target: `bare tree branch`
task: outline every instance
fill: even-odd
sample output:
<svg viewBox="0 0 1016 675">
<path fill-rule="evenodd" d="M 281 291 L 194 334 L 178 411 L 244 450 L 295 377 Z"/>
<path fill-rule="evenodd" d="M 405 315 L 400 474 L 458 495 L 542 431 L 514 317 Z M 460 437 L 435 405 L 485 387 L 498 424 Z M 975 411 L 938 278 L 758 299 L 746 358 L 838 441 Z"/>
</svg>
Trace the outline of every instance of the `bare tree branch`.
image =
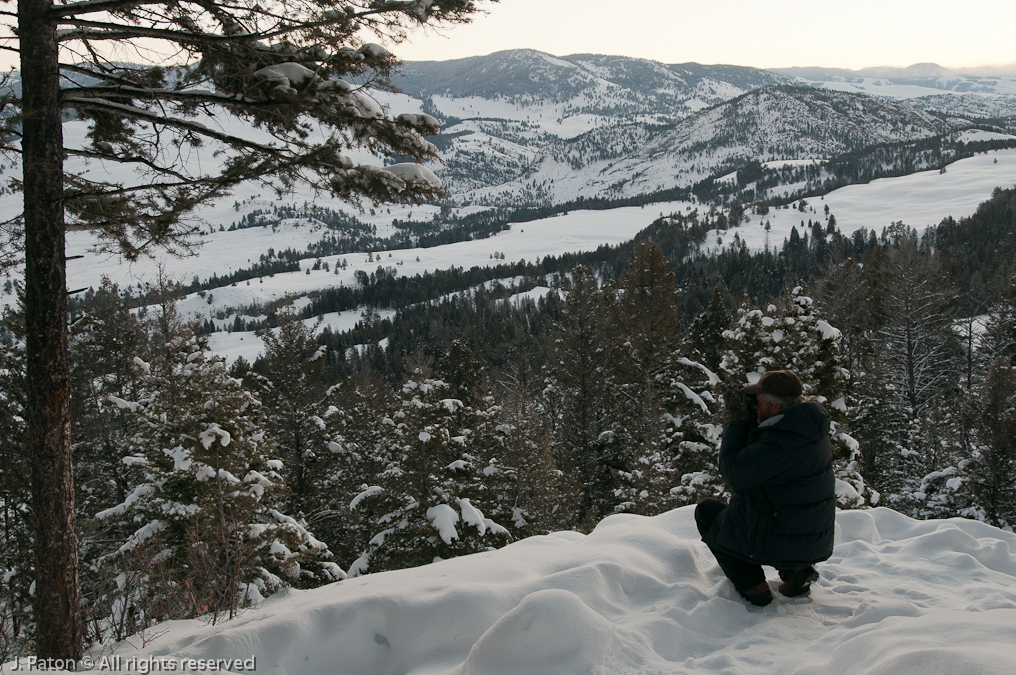
<svg viewBox="0 0 1016 675">
<path fill-rule="evenodd" d="M 281 152 L 279 147 L 261 144 L 250 140 L 215 130 L 201 123 L 185 119 L 162 116 L 136 107 L 118 103 L 104 99 L 72 96 L 64 96 L 64 103 L 78 109 L 99 111 L 119 114 L 129 118 L 176 128 L 185 131 L 194 133 L 226 143 L 234 147 L 241 147 L 266 153 L 275 154 Z"/>
<path fill-rule="evenodd" d="M 160 0 L 91 0 L 78 2 L 54 6 L 50 11 L 51 15 L 57 17 L 73 16 L 103 12 L 111 12 L 124 11 L 147 5 L 161 5 L 165 3 Z"/>
</svg>

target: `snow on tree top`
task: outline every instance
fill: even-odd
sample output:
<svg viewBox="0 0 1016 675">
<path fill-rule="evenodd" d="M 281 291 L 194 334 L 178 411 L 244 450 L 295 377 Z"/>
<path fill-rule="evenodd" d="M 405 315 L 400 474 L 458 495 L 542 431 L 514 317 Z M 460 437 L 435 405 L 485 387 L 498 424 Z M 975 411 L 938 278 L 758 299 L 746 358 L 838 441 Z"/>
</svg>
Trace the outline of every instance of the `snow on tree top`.
<svg viewBox="0 0 1016 675">
<path fill-rule="evenodd" d="M 368 487 L 353 498 L 349 504 L 349 510 L 354 511 L 361 502 L 368 497 L 383 491 L 382 487 L 376 486 Z"/>
<path fill-rule="evenodd" d="M 373 58 L 384 58 L 390 56 L 390 52 L 381 45 L 374 43 L 366 43 L 357 50 L 360 53 Z"/>
<path fill-rule="evenodd" d="M 465 498 L 456 499 L 456 501 L 462 513 L 462 521 L 467 524 L 472 525 L 476 528 L 481 536 L 486 533 L 487 528 L 485 519 L 482 513 L 472 505 L 469 499 Z"/>
<path fill-rule="evenodd" d="M 231 436 L 229 432 L 222 429 L 217 423 L 212 422 L 205 431 L 199 433 L 198 437 L 203 447 L 207 450 L 210 448 L 216 437 L 218 437 L 221 446 L 225 447 L 229 445 L 231 441 Z"/>
<path fill-rule="evenodd" d="M 411 163 L 400 163 L 384 167 L 384 171 L 394 174 L 407 183 L 412 184 L 425 184 L 437 188 L 443 187 L 442 181 L 428 168 L 419 164 Z"/>
<path fill-rule="evenodd" d="M 312 70 L 298 63 L 280 63 L 260 69 L 254 72 L 254 77 L 276 83 L 280 86 L 289 87 L 299 87 L 319 77 Z"/>
<path fill-rule="evenodd" d="M 841 332 L 824 320 L 818 320 L 815 325 L 825 339 L 838 340 L 841 336 Z"/>
<path fill-rule="evenodd" d="M 427 518 L 438 533 L 442 540 L 447 544 L 459 538 L 455 525 L 459 520 L 459 515 L 452 507 L 447 504 L 439 504 L 428 508 L 426 515 Z"/>
</svg>

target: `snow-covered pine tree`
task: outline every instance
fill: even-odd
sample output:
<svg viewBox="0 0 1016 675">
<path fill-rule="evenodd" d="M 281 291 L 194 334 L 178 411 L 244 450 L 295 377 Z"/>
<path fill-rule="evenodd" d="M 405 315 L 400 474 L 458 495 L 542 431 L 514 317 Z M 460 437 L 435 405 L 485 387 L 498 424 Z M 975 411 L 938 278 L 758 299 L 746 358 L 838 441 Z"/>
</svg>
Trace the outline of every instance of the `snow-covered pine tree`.
<svg viewBox="0 0 1016 675">
<path fill-rule="evenodd" d="M 617 344 L 612 345 L 615 353 L 614 367 L 618 372 L 622 402 L 628 414 L 624 415 L 628 434 L 636 448 L 654 445 L 659 437 L 661 412 L 660 393 L 669 383 L 665 370 L 675 345 L 678 323 L 674 300 L 676 288 L 675 276 L 671 265 L 657 245 L 643 242 L 639 244 L 618 280 L 617 301 L 614 306 L 615 331 L 613 337 Z"/>
<path fill-rule="evenodd" d="M 971 428 L 971 445 L 969 457 L 957 464 L 956 476 L 951 476 L 945 487 L 956 494 L 953 499 L 960 515 L 976 518 L 998 527 L 1009 529 L 1016 529 L 1016 370 L 1007 358 L 998 356 L 968 405 Z"/>
<path fill-rule="evenodd" d="M 950 280 L 944 262 L 934 255 L 920 249 L 914 232 L 901 232 L 895 240 L 896 244 L 885 251 L 884 263 L 874 259 L 865 274 L 873 277 L 871 300 L 873 305 L 882 308 L 876 319 L 883 354 L 889 367 L 887 372 L 899 388 L 914 417 L 920 417 L 933 401 L 947 394 L 957 381 L 961 351 L 952 320 L 957 294 L 955 284 Z"/>
<path fill-rule="evenodd" d="M 916 454 L 911 451 L 911 435 L 919 432 L 920 425 L 911 418 L 895 384 L 882 370 L 881 362 L 876 361 L 858 368 L 851 378 L 851 393 L 854 413 L 849 425 L 851 435 L 858 441 L 861 449 L 861 470 L 868 486 L 882 497 L 875 504 L 898 508 L 895 495 L 904 494 L 910 476 L 919 472 L 915 460 Z"/>
<path fill-rule="evenodd" d="M 452 387 L 440 380 L 407 381 L 403 387 L 401 407 L 393 416 L 382 421 L 389 431 L 384 440 L 388 464 L 379 476 L 377 485 L 369 485 L 349 503 L 350 509 L 370 508 L 375 533 L 363 555 L 350 567 L 349 575 L 411 567 L 501 546 L 509 540 L 507 529 L 483 515 L 484 502 L 487 497 L 487 477 L 475 452 L 473 426 L 486 420 L 487 415 L 478 417 L 476 410 L 449 396 Z"/>
<path fill-rule="evenodd" d="M 326 447 L 315 450 L 317 457 L 312 479 L 321 502 L 305 516 L 311 528 L 330 548 L 343 566 L 351 565 L 366 549 L 373 534 L 372 510 L 369 504 L 350 510 L 350 505 L 357 496 L 370 487 L 378 484 L 378 476 L 389 463 L 385 441 L 389 428 L 384 421 L 394 414 L 394 405 L 401 402 L 391 389 L 370 367 L 364 367 L 330 390 L 324 403 L 327 407 L 320 417 L 325 424 Z"/>
<path fill-rule="evenodd" d="M 260 410 L 279 459 L 284 463 L 280 471 L 289 489 L 286 505 L 286 512 L 302 517 L 326 507 L 330 495 L 320 493 L 322 487 L 315 478 L 330 473 L 331 453 L 327 452 L 327 427 L 324 417 L 328 417 L 328 407 L 325 403 L 326 389 L 319 377 L 325 364 L 326 347 L 318 345 L 313 329 L 291 312 L 277 312 L 277 326 L 258 331 L 264 343 L 264 351 L 245 378 L 262 403 Z"/>
<path fill-rule="evenodd" d="M 666 508 L 670 488 L 676 482 L 671 448 L 661 447 L 668 426 L 673 426 L 665 411 L 667 395 L 676 376 L 669 369 L 676 344 L 677 316 L 674 302 L 676 285 L 673 269 L 656 244 L 642 242 L 638 246 L 617 282 L 617 302 L 613 304 L 611 341 L 612 365 L 617 380 L 616 427 L 613 439 L 619 483 L 615 491 L 614 509 L 644 513 L 658 513 Z"/>
<path fill-rule="evenodd" d="M 957 292 L 942 258 L 921 246 L 915 231 L 895 222 L 886 233 L 887 245 L 877 250 L 863 272 L 874 331 L 873 339 L 878 348 L 866 370 L 880 373 L 887 381 L 882 389 L 896 396 L 887 418 L 893 426 L 881 433 L 896 433 L 901 454 L 890 462 L 894 474 L 882 478 L 887 486 L 875 485 L 884 495 L 887 504 L 915 517 L 931 517 L 942 513 L 947 501 L 934 486 L 963 459 L 960 438 L 961 419 L 945 411 L 960 404 L 955 400 L 961 369 L 962 352 L 952 318 Z M 907 422 L 900 424 L 901 415 Z"/>
<path fill-rule="evenodd" d="M 563 480 L 563 472 L 556 467 L 551 431 L 545 412 L 527 390 L 517 385 L 509 389 L 497 405 L 489 407 L 483 415 L 486 419 L 474 429 L 477 447 L 476 453 L 487 481 L 487 494 L 484 501 L 486 515 L 507 528 L 514 540 L 567 528 L 573 520 L 578 496 Z"/>
<path fill-rule="evenodd" d="M 720 377 L 703 364 L 677 352 L 671 358 L 672 362 L 667 370 L 670 380 L 665 399 L 663 438 L 660 444 L 669 458 L 674 479 L 665 503 L 668 508 L 696 503 L 707 497 L 721 497 L 726 491 L 717 465 L 719 442 L 724 428 L 718 417 L 722 410 L 722 400 L 719 396 L 722 384 Z"/>
<path fill-rule="evenodd" d="M 859 375 L 870 362 L 872 354 L 872 333 L 874 329 L 871 309 L 868 302 L 863 272 L 861 267 L 852 257 L 832 269 L 817 285 L 815 296 L 819 314 L 832 324 L 840 329 L 840 355 L 844 367 L 854 376 Z"/>
<path fill-rule="evenodd" d="M 72 431 L 78 513 L 90 515 L 123 502 L 132 486 L 129 469 L 122 461 L 126 449 L 121 442 L 137 425 L 137 416 L 108 404 L 110 395 L 126 400 L 136 400 L 142 397 L 141 369 L 134 359 L 143 357 L 148 350 L 145 330 L 132 312 L 129 301 L 108 277 L 103 277 L 98 290 L 87 294 L 84 312 L 73 320 L 70 335 L 70 364 Z M 87 542 L 82 542 L 83 550 L 88 548 Z"/>
<path fill-rule="evenodd" d="M 138 414 L 142 422 L 137 432 L 125 441 L 131 453 L 123 461 L 138 468 L 144 476 L 122 503 L 97 514 L 97 520 L 125 519 L 133 523 L 134 531 L 106 560 L 121 566 L 124 577 L 142 580 L 113 602 L 113 622 L 128 611 L 141 618 L 138 629 L 154 621 L 207 614 L 231 616 L 242 604 L 257 601 L 286 584 L 308 585 L 343 577 L 327 548 L 298 521 L 279 510 L 286 488 L 278 459 L 269 459 L 271 447 L 258 420 L 259 401 L 228 373 L 223 360 L 210 358 L 188 328 L 171 324 L 171 333 L 157 336 L 164 343 L 152 361 L 140 363 L 146 378 L 146 398 L 131 402 L 111 396 L 109 404 Z"/>
<path fill-rule="evenodd" d="M 795 287 L 780 306 L 769 304 L 764 312 L 742 304 L 736 326 L 725 333 L 729 347 L 721 362 L 721 369 L 727 383 L 749 383 L 767 370 L 789 369 L 795 371 L 801 378 L 806 395 L 824 404 L 832 419 L 831 435 L 839 506 L 846 508 L 860 506 L 877 497 L 867 488 L 861 475 L 859 445 L 844 429 L 850 413 L 843 394 L 850 375 L 839 363 L 839 331 L 815 314 L 814 300 L 803 294 L 803 288 Z"/>
<path fill-rule="evenodd" d="M 714 372 L 719 369 L 721 356 L 725 346 L 723 333 L 731 328 L 732 320 L 724 300 L 730 295 L 722 285 L 716 285 L 707 307 L 690 325 L 682 342 L 681 352 L 690 359 L 699 362 Z"/>
</svg>

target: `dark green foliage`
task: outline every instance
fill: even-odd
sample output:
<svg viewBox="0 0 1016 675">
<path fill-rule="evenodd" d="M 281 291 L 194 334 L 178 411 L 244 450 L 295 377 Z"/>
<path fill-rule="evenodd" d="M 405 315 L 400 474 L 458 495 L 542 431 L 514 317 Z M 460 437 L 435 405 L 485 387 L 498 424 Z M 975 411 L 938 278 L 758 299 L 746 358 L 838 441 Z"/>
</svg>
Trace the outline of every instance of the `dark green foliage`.
<svg viewBox="0 0 1016 675">
<path fill-rule="evenodd" d="M 557 437 L 557 465 L 574 483 L 578 492 L 578 509 L 572 516 L 571 526 L 588 528 L 609 512 L 617 482 L 616 472 L 622 465 L 614 450 L 614 398 L 617 394 L 615 376 L 611 368 L 610 328 L 608 322 L 613 300 L 609 290 L 602 289 L 586 267 L 577 267 L 573 270 L 567 296 L 561 308 L 561 319 L 550 336 L 548 378 L 543 392 Z"/>
<path fill-rule="evenodd" d="M 966 508 L 965 516 L 976 517 L 999 527 L 1012 527 L 1016 521 L 1016 370 L 1007 358 L 999 357 L 991 365 L 980 387 L 967 407 L 970 418 L 970 428 L 974 437 L 967 466 L 962 466 L 965 483 L 963 489 L 968 495 L 967 499 L 959 502 L 958 506 Z"/>
<path fill-rule="evenodd" d="M 129 301 L 112 282 L 105 278 L 99 289 L 88 297 L 87 311 L 76 316 L 71 327 L 72 440 L 76 461 L 75 483 L 79 508 L 82 512 L 92 514 L 124 501 L 131 487 L 130 472 L 122 460 L 128 452 L 121 442 L 137 428 L 134 417 L 110 403 L 110 395 L 127 401 L 142 397 L 141 371 L 134 359 L 148 353 L 147 336 L 141 325 L 131 313 Z"/>
<path fill-rule="evenodd" d="M 314 330 L 291 313 L 279 312 L 276 328 L 258 331 L 264 343 L 264 352 L 255 362 L 248 376 L 249 388 L 257 392 L 262 403 L 260 410 L 265 426 L 271 429 L 277 455 L 284 464 L 280 471 L 291 491 L 287 501 L 287 512 L 303 516 L 316 510 L 320 499 L 310 473 L 327 469 L 321 465 L 321 459 L 327 459 L 325 423 L 322 417 L 326 412 L 325 387 L 320 377 L 325 365 L 327 347 L 319 346 L 314 336 Z"/>
<path fill-rule="evenodd" d="M 30 588 L 34 580 L 33 568 L 31 495 L 27 478 L 30 474 L 29 459 L 24 451 L 27 430 L 25 420 L 26 390 L 22 317 L 8 309 L 0 326 L 0 528 L 3 545 L 0 549 L 0 568 L 5 576 L 0 581 L 0 658 L 7 662 L 24 651 L 30 644 L 35 626 L 31 606 Z"/>
<path fill-rule="evenodd" d="M 484 428 L 491 424 L 491 412 L 487 406 L 475 408 L 454 397 L 449 385 L 439 380 L 408 381 L 402 389 L 402 408 L 381 422 L 392 429 L 384 438 L 381 453 L 388 462 L 378 478 L 380 485 L 367 487 L 350 507 L 361 508 L 360 502 L 374 514 L 375 533 L 366 552 L 353 566 L 350 573 L 375 572 L 427 564 L 433 561 L 481 551 L 507 543 L 508 530 L 483 515 L 490 475 L 482 461 Z"/>
</svg>

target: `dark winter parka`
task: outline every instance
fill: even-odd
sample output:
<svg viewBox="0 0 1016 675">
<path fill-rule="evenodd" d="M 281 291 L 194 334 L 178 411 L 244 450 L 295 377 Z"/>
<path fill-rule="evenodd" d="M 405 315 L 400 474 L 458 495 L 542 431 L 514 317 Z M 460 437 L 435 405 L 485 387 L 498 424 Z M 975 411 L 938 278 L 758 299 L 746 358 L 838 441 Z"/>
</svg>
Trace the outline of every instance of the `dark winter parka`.
<svg viewBox="0 0 1016 675">
<path fill-rule="evenodd" d="M 821 405 L 814 401 L 792 405 L 776 423 L 749 431 L 747 423 L 734 423 L 725 430 L 720 449 L 720 470 L 733 492 L 728 508 L 722 511 L 703 539 L 710 547 L 747 561 L 781 568 L 828 560 L 833 550 L 835 519 L 835 487 L 829 436 L 830 418 Z"/>
</svg>

